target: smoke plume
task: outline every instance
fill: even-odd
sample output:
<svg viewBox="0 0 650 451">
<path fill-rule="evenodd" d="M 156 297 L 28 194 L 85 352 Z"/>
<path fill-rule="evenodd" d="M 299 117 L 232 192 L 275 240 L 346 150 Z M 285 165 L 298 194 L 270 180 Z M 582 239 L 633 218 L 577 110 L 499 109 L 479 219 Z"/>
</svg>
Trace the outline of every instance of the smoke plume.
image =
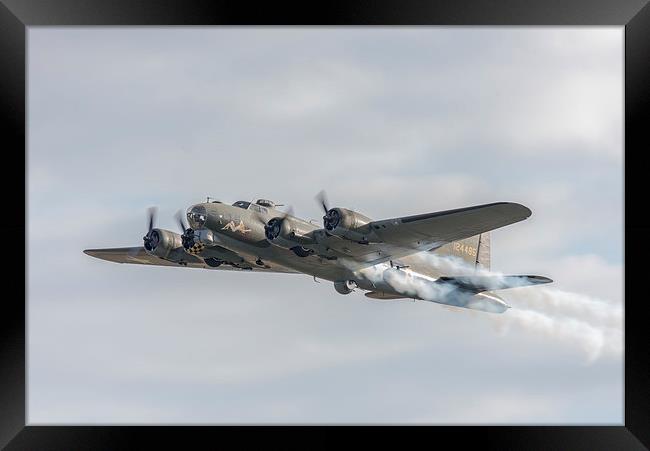
<svg viewBox="0 0 650 451">
<path fill-rule="evenodd" d="M 532 331 L 580 348 L 585 352 L 588 362 L 592 362 L 602 356 L 619 356 L 623 351 L 623 310 L 621 305 L 579 294 L 543 287 L 530 287 L 510 289 L 500 293 L 513 307 L 506 314 L 492 318 L 498 331 L 505 334 L 512 329 Z"/>
<path fill-rule="evenodd" d="M 505 286 L 509 289 L 495 291 L 512 307 L 502 314 L 485 314 L 486 319 L 493 321 L 498 333 L 505 334 L 511 331 L 529 331 L 580 349 L 585 353 L 586 362 L 590 363 L 601 357 L 620 356 L 624 349 L 623 332 L 623 308 L 621 304 L 544 286 L 517 286 L 517 280 L 507 277 L 501 273 L 471 266 L 460 258 L 424 252 L 413 255 L 417 261 L 436 268 L 445 276 L 489 276 L 494 279 L 495 288 Z M 423 284 L 421 280 L 404 277 L 394 277 L 388 264 L 356 271 L 361 275 L 373 281 L 383 280 L 400 292 L 405 292 L 404 284 L 412 284 L 406 289 L 419 297 L 426 299 L 431 289 L 429 285 Z M 466 309 L 454 309 L 460 312 Z"/>
</svg>

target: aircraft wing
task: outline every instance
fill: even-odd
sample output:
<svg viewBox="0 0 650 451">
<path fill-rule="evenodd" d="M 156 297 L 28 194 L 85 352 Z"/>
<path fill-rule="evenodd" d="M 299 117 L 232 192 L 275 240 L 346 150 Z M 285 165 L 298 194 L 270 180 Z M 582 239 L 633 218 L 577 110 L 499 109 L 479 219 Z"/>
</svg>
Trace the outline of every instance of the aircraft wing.
<svg viewBox="0 0 650 451">
<path fill-rule="evenodd" d="M 500 202 L 418 215 L 374 221 L 369 224 L 371 230 L 383 242 L 396 246 L 421 249 L 429 245 L 436 248 L 448 243 L 473 236 L 524 220 L 531 215 L 531 211 L 526 207 L 516 203 Z"/>
<path fill-rule="evenodd" d="M 531 212 L 527 207 L 516 203 L 499 202 L 431 213 L 374 221 L 367 223 L 369 235 L 376 237 L 368 244 L 361 244 L 327 234 L 322 230 L 317 231 L 320 241 L 339 256 L 354 261 L 357 268 L 373 265 L 407 256 L 418 252 L 433 250 L 451 242 L 467 238 L 523 220 L 530 216 Z"/>
<path fill-rule="evenodd" d="M 232 270 L 241 271 L 247 269 L 238 268 L 225 264 L 215 267 L 209 266 L 201 258 L 186 253 L 183 258 L 187 265 L 181 265 L 177 261 L 167 260 L 148 254 L 143 247 L 127 247 L 123 248 L 85 249 L 84 253 L 93 257 L 117 263 L 140 264 L 144 265 L 198 268 L 216 270 Z M 297 272 L 278 265 L 267 268 L 253 265 L 249 271 L 257 272 L 278 273 L 295 273 Z"/>
</svg>

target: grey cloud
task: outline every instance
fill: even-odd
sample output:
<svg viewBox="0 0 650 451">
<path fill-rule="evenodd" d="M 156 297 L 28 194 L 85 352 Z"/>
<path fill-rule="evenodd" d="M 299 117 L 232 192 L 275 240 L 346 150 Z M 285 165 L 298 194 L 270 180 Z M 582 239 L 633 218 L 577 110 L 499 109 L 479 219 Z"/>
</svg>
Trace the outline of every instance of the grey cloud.
<svg viewBox="0 0 650 451">
<path fill-rule="evenodd" d="M 622 303 L 622 29 L 557 28 L 511 29 L 380 28 L 376 29 L 61 29 L 29 28 L 28 268 L 29 322 L 29 419 L 35 422 L 500 422 L 619 422 L 622 417 L 621 359 L 609 355 L 586 365 L 581 350 L 515 327 L 505 334 L 481 313 L 451 311 L 426 303 L 375 303 L 359 295 L 338 296 L 329 283 L 315 284 L 310 278 L 111 265 L 81 254 L 83 248 L 136 245 L 145 229 L 144 209 L 151 205 L 160 205 L 160 226 L 174 230 L 173 212 L 209 195 L 228 201 L 264 197 L 293 204 L 298 216 L 321 217 L 312 195 L 325 187 L 332 202 L 381 218 L 502 200 L 522 202 L 534 210 L 530 220 L 493 233 L 493 267 L 503 272 L 550 274 L 559 288 Z"/>
</svg>

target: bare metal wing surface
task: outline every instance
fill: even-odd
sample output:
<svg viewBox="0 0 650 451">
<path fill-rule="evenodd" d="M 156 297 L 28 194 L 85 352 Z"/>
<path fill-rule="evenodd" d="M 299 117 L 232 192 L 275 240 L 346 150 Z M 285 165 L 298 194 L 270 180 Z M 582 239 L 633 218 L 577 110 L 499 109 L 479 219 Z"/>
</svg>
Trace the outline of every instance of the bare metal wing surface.
<svg viewBox="0 0 650 451">
<path fill-rule="evenodd" d="M 531 211 L 525 206 L 515 203 L 500 202 L 457 209 L 383 220 L 374 221 L 369 224 L 371 231 L 383 242 L 398 246 L 411 247 L 420 247 L 424 243 L 429 243 L 437 247 L 450 242 L 473 236 L 524 220 L 531 215 Z"/>
<path fill-rule="evenodd" d="M 446 244 L 467 238 L 521 221 L 529 217 L 532 212 L 526 207 L 516 203 L 500 202 L 437 212 L 382 220 L 370 222 L 364 226 L 365 232 L 369 239 L 368 244 L 362 244 L 322 232 L 321 242 L 342 255 L 358 262 L 359 267 L 373 265 L 393 259 L 404 257 L 418 252 L 437 249 Z"/>
<path fill-rule="evenodd" d="M 185 264 L 179 265 L 178 261 L 167 260 L 147 253 L 144 247 L 125 247 L 122 248 L 88 249 L 83 252 L 92 257 L 118 263 L 137 264 L 157 266 L 165 266 L 197 268 L 206 269 L 231 271 L 236 270 L 250 270 L 255 272 L 278 273 L 297 273 L 299 272 L 277 265 L 267 267 L 252 265 L 249 267 L 238 267 L 227 265 L 212 266 L 208 264 L 202 259 L 188 253 L 183 259 L 186 259 Z"/>
</svg>

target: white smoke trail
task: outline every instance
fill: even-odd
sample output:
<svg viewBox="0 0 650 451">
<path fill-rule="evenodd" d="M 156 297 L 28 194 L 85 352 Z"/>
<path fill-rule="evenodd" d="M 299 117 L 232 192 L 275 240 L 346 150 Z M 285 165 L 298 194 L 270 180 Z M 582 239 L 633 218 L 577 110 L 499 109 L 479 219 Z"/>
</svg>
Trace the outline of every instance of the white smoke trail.
<svg viewBox="0 0 650 451">
<path fill-rule="evenodd" d="M 517 329 L 524 331 L 533 331 L 555 340 L 578 347 L 586 353 L 587 362 L 592 362 L 600 357 L 609 356 L 620 356 L 624 350 L 623 331 L 623 309 L 622 305 L 580 294 L 568 292 L 548 287 L 534 286 L 516 287 L 496 292 L 513 307 L 503 314 L 489 316 L 501 333 L 506 333 L 510 330 Z M 438 267 L 455 275 L 472 274 L 490 276 L 498 283 L 505 282 L 512 283 L 512 279 L 506 279 L 502 273 L 474 268 L 461 259 L 428 253 L 419 253 L 416 258 L 423 259 L 427 264 Z"/>
<path fill-rule="evenodd" d="M 501 273 L 480 268 L 476 269 L 461 259 L 453 256 L 443 256 L 426 252 L 413 255 L 416 260 L 436 269 L 446 276 L 479 275 L 492 277 L 496 287 L 506 284 L 512 288 L 496 292 L 513 307 L 502 314 L 490 314 L 486 315 L 494 324 L 498 332 L 504 334 L 512 330 L 530 331 L 572 346 L 576 346 L 584 352 L 588 363 L 592 362 L 601 357 L 619 357 L 624 350 L 623 331 L 623 308 L 621 304 L 610 302 L 584 295 L 541 286 L 516 287 L 517 281 L 506 277 Z M 431 286 L 417 279 L 384 277 L 388 264 L 362 270 L 364 276 L 371 280 L 385 280 L 399 292 L 409 291 L 424 299 L 430 294 Z M 413 286 L 404 288 L 403 283 L 409 283 Z"/>
<path fill-rule="evenodd" d="M 623 311 L 622 306 L 587 296 L 544 287 L 530 287 L 507 290 L 500 293 L 513 307 L 506 314 L 491 318 L 502 334 L 512 329 L 528 330 L 543 334 L 548 337 L 579 347 L 586 353 L 587 362 L 592 362 L 600 357 L 621 356 L 624 347 L 623 336 Z"/>
</svg>

